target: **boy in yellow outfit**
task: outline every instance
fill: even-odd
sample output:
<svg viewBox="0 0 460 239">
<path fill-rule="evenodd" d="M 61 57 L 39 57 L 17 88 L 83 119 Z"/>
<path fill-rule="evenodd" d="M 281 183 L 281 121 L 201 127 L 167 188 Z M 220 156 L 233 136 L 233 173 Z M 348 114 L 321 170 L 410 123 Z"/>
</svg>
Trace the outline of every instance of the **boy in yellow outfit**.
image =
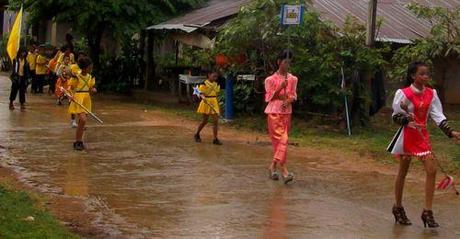
<svg viewBox="0 0 460 239">
<path fill-rule="evenodd" d="M 220 109 L 219 104 L 217 97 L 220 91 L 220 87 L 217 81 L 218 77 L 218 73 L 215 71 L 210 71 L 208 74 L 208 78 L 198 89 L 200 92 L 201 101 L 197 110 L 197 113 L 203 114 L 203 119 L 198 128 L 194 138 L 196 142 L 201 142 L 200 133 L 205 126 L 208 122 L 210 115 L 213 120 L 213 131 L 214 139 L 213 144 L 218 145 L 222 145 L 218 138 L 218 122 L 220 113 Z"/>
<path fill-rule="evenodd" d="M 48 60 L 45 55 L 45 50 L 44 46 L 40 46 L 36 60 L 36 75 L 37 87 L 34 93 L 43 93 L 43 87 L 45 83 L 45 77 L 47 73 L 47 68 Z"/>
<path fill-rule="evenodd" d="M 36 76 L 35 72 L 36 70 L 36 57 L 37 59 L 36 46 L 34 45 L 30 46 L 29 47 L 29 51 L 27 57 L 27 62 L 29 63 L 30 69 L 30 76 L 32 85 L 31 90 L 32 93 L 35 93 L 34 92 L 37 87 Z"/>
<path fill-rule="evenodd" d="M 75 150 L 84 150 L 85 147 L 82 141 L 85 126 L 87 119 L 87 112 L 80 106 L 76 102 L 82 105 L 91 112 L 92 103 L 90 93 L 96 93 L 95 83 L 95 79 L 90 75 L 92 68 L 92 60 L 88 57 L 82 57 L 78 59 L 78 66 L 80 69 L 75 68 L 67 73 L 72 77 L 69 83 L 71 88 L 74 93 L 71 99 L 72 101 L 69 107 L 68 113 L 78 115 L 78 126 L 76 132 L 76 142 L 74 142 L 73 146 Z"/>
</svg>

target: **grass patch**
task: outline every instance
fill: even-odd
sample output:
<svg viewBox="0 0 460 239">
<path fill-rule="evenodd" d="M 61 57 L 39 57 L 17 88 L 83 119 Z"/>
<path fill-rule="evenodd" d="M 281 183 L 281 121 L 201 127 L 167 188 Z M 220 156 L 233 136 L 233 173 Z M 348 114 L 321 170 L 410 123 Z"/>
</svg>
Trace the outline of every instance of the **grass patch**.
<svg viewBox="0 0 460 239">
<path fill-rule="evenodd" d="M 292 141 L 298 143 L 302 146 L 311 147 L 326 150 L 334 149 L 343 151 L 345 153 L 357 153 L 364 156 L 370 157 L 382 163 L 395 163 L 394 157 L 386 151 L 387 145 L 399 127 L 391 121 L 391 111 L 387 109 L 372 118 L 369 127 L 363 128 L 354 128 L 352 137 L 347 136 L 345 129 L 341 129 L 326 122 L 319 118 L 312 118 L 307 121 L 296 118 L 293 119 L 290 136 Z M 444 167 L 450 172 L 460 173 L 460 146 L 454 141 L 446 137 L 433 123 L 429 123 L 429 130 L 434 151 Z M 240 116 L 236 118 L 231 122 L 226 124 L 226 126 L 236 129 L 254 132 L 266 133 L 266 119 L 265 115 L 257 115 L 255 116 Z M 200 120 L 201 116 L 195 113 L 192 107 L 181 105 L 176 107 L 157 105 L 148 108 L 194 120 Z M 451 126 L 455 129 L 460 130 L 460 107 L 447 107 L 446 114 L 450 121 Z"/>
<path fill-rule="evenodd" d="M 63 226 L 49 213 L 39 207 L 38 201 L 39 199 L 23 191 L 15 191 L 4 185 L 0 185 L 0 238 L 17 238 L 44 239 L 42 238 L 55 239 L 68 238 L 70 239 L 79 237 L 71 233 Z M 33 221 L 26 219 L 29 217 L 33 217 Z"/>
</svg>

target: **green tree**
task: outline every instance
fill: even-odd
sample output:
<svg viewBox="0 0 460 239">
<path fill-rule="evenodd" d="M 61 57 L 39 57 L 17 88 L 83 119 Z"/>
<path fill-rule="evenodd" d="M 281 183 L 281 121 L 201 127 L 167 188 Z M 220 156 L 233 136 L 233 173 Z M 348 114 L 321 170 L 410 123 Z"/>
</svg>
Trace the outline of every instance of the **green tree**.
<svg viewBox="0 0 460 239">
<path fill-rule="evenodd" d="M 437 78 L 435 84 L 439 86 L 443 86 L 445 72 L 447 68 L 446 60 L 451 60 L 460 59 L 460 6 L 451 9 L 440 7 L 428 7 L 417 3 L 413 3 L 406 6 L 421 19 L 428 21 L 431 25 L 431 29 L 430 34 L 424 38 L 415 40 L 413 43 L 398 50 L 393 57 L 392 62 L 394 66 L 390 72 L 391 80 L 401 83 L 406 70 L 407 63 L 416 60 L 426 62 L 435 66 L 434 69 L 435 78 Z M 442 99 L 444 94 L 442 87 L 439 90 Z"/>
<path fill-rule="evenodd" d="M 247 63 L 232 65 L 232 71 L 254 72 L 262 79 L 273 72 L 276 68 L 275 57 L 284 49 L 291 48 L 294 53 L 294 60 L 292 66 L 292 70 L 300 79 L 298 87 L 298 112 L 311 111 L 325 113 L 334 113 L 342 108 L 343 102 L 343 93 L 340 88 L 341 68 L 343 67 L 347 76 L 352 76 L 355 71 L 373 73 L 386 62 L 382 58 L 382 49 L 371 49 L 365 46 L 365 28 L 352 18 L 348 19 L 344 27 L 338 28 L 331 23 L 322 21 L 319 14 L 313 8 L 307 0 L 300 1 L 306 6 L 303 22 L 300 26 L 286 28 L 280 25 L 279 11 L 282 3 L 294 3 L 299 1 L 276 0 L 258 0 L 241 10 L 237 18 L 232 21 L 218 36 L 215 52 L 231 56 L 245 54 L 247 59 Z M 363 81 L 358 81 L 345 93 L 353 95 L 354 103 L 355 122 L 366 124 L 369 116 L 369 94 L 367 83 Z"/>
<path fill-rule="evenodd" d="M 132 36 L 132 34 L 149 25 L 157 23 L 187 10 L 195 7 L 206 1 L 203 0 L 96 0 L 35 0 L 25 0 L 25 8 L 29 15 L 28 21 L 33 24 L 43 20 L 49 20 L 54 18 L 59 22 L 64 22 L 70 24 L 73 30 L 79 33 L 86 38 L 90 53 L 97 68 L 101 51 L 100 44 L 104 33 L 111 34 L 115 39 L 119 39 L 125 35 Z M 23 0 L 10 0 L 10 7 L 17 10 Z"/>
</svg>

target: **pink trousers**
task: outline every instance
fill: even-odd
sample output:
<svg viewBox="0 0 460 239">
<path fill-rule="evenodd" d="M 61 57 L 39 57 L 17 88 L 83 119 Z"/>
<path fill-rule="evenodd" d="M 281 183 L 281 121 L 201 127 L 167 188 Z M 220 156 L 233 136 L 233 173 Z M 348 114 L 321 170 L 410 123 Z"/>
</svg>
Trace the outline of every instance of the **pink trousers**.
<svg viewBox="0 0 460 239">
<path fill-rule="evenodd" d="M 268 114 L 268 129 L 269 135 L 271 139 L 273 148 L 273 161 L 282 165 L 286 164 L 286 158 L 288 142 L 288 138 L 289 138 L 288 134 L 290 129 L 291 123 L 291 114 Z"/>
</svg>

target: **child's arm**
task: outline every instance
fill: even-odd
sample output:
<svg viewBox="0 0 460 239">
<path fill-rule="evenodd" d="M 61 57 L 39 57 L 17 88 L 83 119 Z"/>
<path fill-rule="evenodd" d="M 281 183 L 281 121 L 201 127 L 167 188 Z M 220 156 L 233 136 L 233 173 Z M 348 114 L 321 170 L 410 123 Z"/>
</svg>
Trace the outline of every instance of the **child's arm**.
<svg viewBox="0 0 460 239">
<path fill-rule="evenodd" d="M 296 101 L 297 99 L 297 86 L 298 80 L 295 76 L 295 79 L 294 77 L 292 83 L 290 87 L 289 94 L 287 101 L 288 103 L 292 103 Z"/>
<path fill-rule="evenodd" d="M 90 84 L 89 83 L 90 87 L 90 92 L 94 94 L 97 93 L 97 90 L 95 86 L 95 77 L 91 77 Z"/>
<path fill-rule="evenodd" d="M 404 93 L 400 89 L 396 91 L 392 106 L 393 110 L 392 118 L 395 123 L 404 126 L 408 125 L 411 121 L 411 117 L 409 116 L 409 112 L 407 112 L 407 109 L 403 109 L 401 103 L 406 100 L 405 99 Z"/>
<path fill-rule="evenodd" d="M 48 61 L 45 57 L 41 56 L 37 56 L 36 64 L 39 65 L 46 65 Z"/>
</svg>

